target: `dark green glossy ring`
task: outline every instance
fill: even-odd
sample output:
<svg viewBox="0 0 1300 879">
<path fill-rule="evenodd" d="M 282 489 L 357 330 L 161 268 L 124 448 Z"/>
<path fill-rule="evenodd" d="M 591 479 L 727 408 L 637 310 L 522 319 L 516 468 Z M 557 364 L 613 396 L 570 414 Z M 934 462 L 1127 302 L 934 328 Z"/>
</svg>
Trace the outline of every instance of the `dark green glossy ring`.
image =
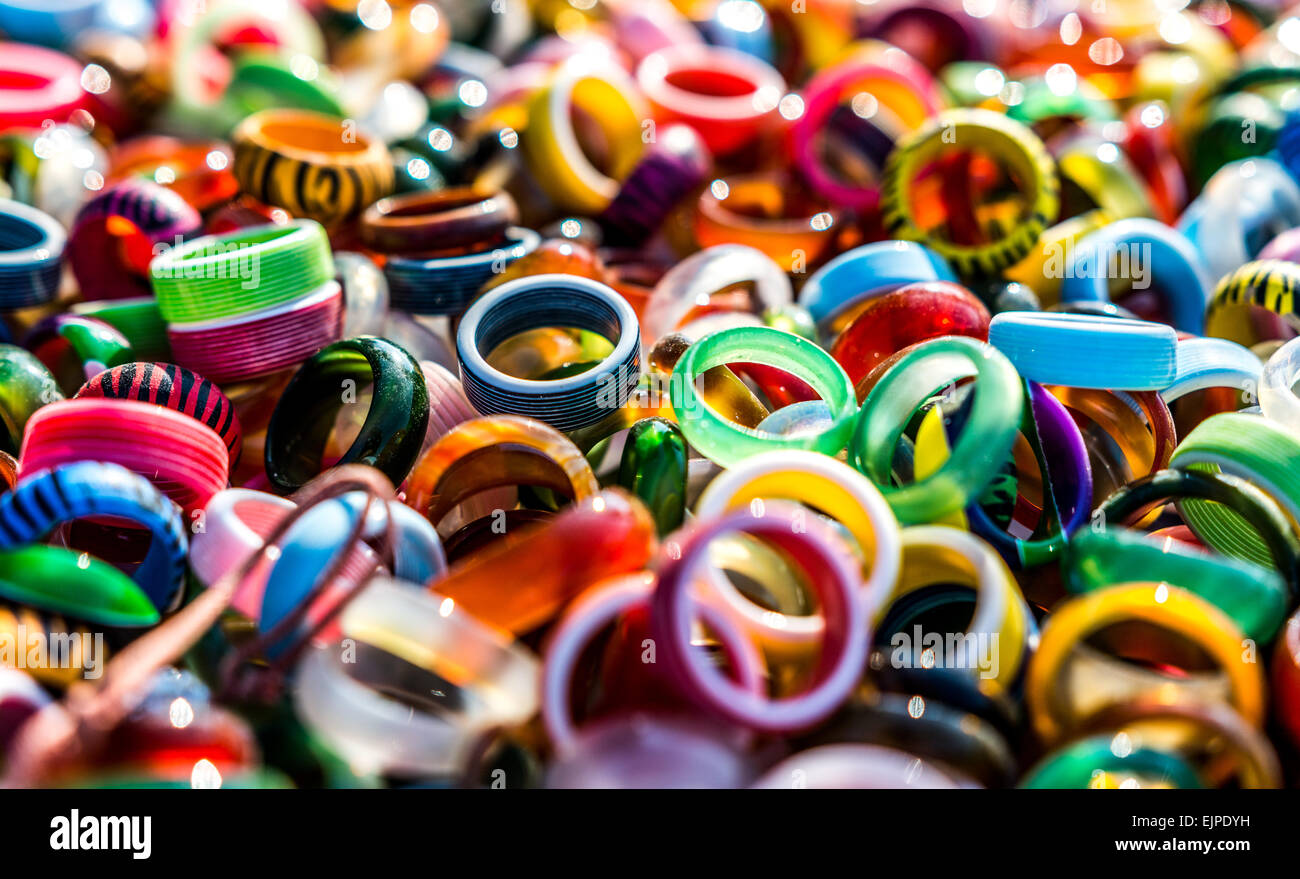
<svg viewBox="0 0 1300 879">
<path fill-rule="evenodd" d="M 1295 596 L 1300 572 L 1300 542 L 1282 508 L 1265 493 L 1243 479 L 1224 473 L 1165 469 L 1121 487 L 1093 512 L 1091 527 L 1097 531 L 1128 523 L 1139 518 L 1155 506 L 1175 500 L 1196 499 L 1217 502 L 1242 518 L 1260 537 L 1267 548 L 1273 564 Z"/>
<path fill-rule="evenodd" d="M 629 429 L 620 463 L 618 483 L 644 501 L 654 518 L 657 532 L 661 537 L 680 527 L 684 519 L 689 457 L 685 438 L 677 425 L 664 418 L 650 417 L 638 421 Z"/>
<path fill-rule="evenodd" d="M 395 485 L 401 484 L 411 470 L 419 454 L 429 419 L 428 391 L 418 363 L 407 351 L 386 339 L 364 336 L 332 343 L 308 360 L 293 377 L 275 408 L 267 430 L 265 446 L 265 468 L 272 486 L 283 492 L 293 492 L 319 474 L 326 443 L 349 391 L 354 393 L 369 382 L 373 385 L 369 410 L 358 435 L 337 464 L 359 463 L 379 469 Z"/>
</svg>

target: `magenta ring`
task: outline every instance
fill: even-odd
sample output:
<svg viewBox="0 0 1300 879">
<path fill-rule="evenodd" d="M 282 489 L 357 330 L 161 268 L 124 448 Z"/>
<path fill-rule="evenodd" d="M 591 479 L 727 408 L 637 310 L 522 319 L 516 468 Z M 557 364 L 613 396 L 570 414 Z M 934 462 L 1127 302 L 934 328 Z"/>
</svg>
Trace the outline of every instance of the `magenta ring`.
<svg viewBox="0 0 1300 879">
<path fill-rule="evenodd" d="M 815 193 L 832 204 L 869 211 L 878 207 L 880 192 L 878 186 L 858 186 L 841 182 L 825 167 L 817 153 L 817 135 L 826 128 L 833 113 L 843 97 L 843 91 L 854 83 L 870 77 L 888 80 L 915 94 L 931 115 L 939 111 L 940 105 L 936 95 L 918 85 L 914 79 L 899 71 L 873 62 L 847 64 L 821 72 L 810 81 L 804 93 L 805 110 L 791 130 L 791 149 L 796 165 Z"/>
<path fill-rule="evenodd" d="M 219 384 L 249 379 L 297 366 L 321 348 L 337 340 L 340 334 L 344 309 L 342 290 L 337 281 L 331 281 L 316 291 L 289 304 L 235 319 L 199 324 L 171 324 L 167 331 L 175 361 Z"/>
<path fill-rule="evenodd" d="M 831 715 L 848 697 L 863 673 L 869 638 L 868 609 L 863 598 L 860 570 L 845 539 L 828 523 L 796 504 L 774 501 L 745 508 L 686 531 L 680 542 L 670 540 L 665 543 L 667 555 L 660 560 L 660 583 L 653 596 L 651 622 L 667 669 L 696 703 L 734 723 L 763 732 L 783 733 L 807 729 Z M 797 695 L 775 699 L 745 691 L 719 673 L 690 644 L 691 626 L 699 608 L 690 585 L 706 574 L 709 544 L 715 537 L 742 532 L 771 542 L 805 572 L 818 599 L 825 624 L 820 653 L 811 688 Z"/>
<path fill-rule="evenodd" d="M 577 742 L 578 734 L 569 713 L 568 703 L 573 671 L 584 649 L 601 630 L 624 614 L 649 603 L 655 588 L 653 575 L 645 571 L 612 579 L 588 591 L 572 604 L 551 634 L 546 648 L 541 695 L 542 716 L 550 740 L 558 750 L 570 749 Z M 705 603 L 698 608 L 702 622 L 717 636 L 731 667 L 735 669 L 740 690 L 759 696 L 763 695 L 766 682 L 766 665 L 760 652 L 727 615 Z"/>
</svg>

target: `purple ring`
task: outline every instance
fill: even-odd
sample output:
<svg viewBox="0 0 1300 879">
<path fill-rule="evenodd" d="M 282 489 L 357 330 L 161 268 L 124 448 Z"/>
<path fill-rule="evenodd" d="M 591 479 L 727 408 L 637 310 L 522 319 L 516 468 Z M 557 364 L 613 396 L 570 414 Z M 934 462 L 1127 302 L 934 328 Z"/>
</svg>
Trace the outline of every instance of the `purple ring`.
<svg viewBox="0 0 1300 879">
<path fill-rule="evenodd" d="M 856 29 L 861 37 L 878 38 L 893 43 L 888 38 L 889 32 L 903 21 L 922 21 L 933 34 L 935 43 L 952 49 L 947 54 L 953 60 L 980 60 L 994 57 L 991 35 L 968 15 L 959 9 L 951 9 L 939 4 L 922 2 L 894 8 L 873 19 L 867 20 Z"/>
<path fill-rule="evenodd" d="M 869 638 L 869 613 L 861 594 L 861 572 L 844 538 L 828 523 L 795 503 L 772 501 L 747 507 L 681 532 L 680 541 L 665 541 L 666 555 L 660 560 L 660 582 L 651 601 L 651 622 L 667 671 L 697 704 L 726 720 L 758 731 L 782 733 L 806 729 L 830 716 L 847 699 L 863 673 Z M 693 585 L 703 576 L 711 540 L 730 533 L 745 533 L 771 542 L 807 573 L 825 620 L 821 650 L 810 688 L 798 695 L 774 699 L 748 692 L 721 674 L 698 650 L 691 649 L 691 626 L 697 614 Z"/>
<path fill-rule="evenodd" d="M 144 179 L 130 179 L 115 185 L 88 201 L 77 214 L 73 229 L 83 223 L 119 215 L 132 222 L 155 244 L 179 237 L 184 237 L 198 230 L 202 223 L 201 215 L 176 192 L 158 184 Z"/>
<path fill-rule="evenodd" d="M 1081 526 L 1091 513 L 1093 486 L 1090 461 L 1081 431 L 1063 404 L 1040 384 L 1030 381 L 1028 385 L 1031 416 L 1037 432 L 1044 466 L 1043 485 L 1057 507 L 1060 534 L 1035 541 L 1016 538 L 998 526 L 978 503 L 970 505 L 966 512 L 973 531 L 986 540 L 1013 566 L 1026 567 L 1044 563 L 1057 556 L 1063 550 L 1067 537 Z"/>
<path fill-rule="evenodd" d="M 676 205 L 705 181 L 712 164 L 711 156 L 701 137 L 689 125 L 673 124 L 664 127 L 622 184 L 617 194 L 597 219 L 606 233 L 606 243 L 612 246 L 635 246 L 642 243 L 656 232 Z"/>
</svg>

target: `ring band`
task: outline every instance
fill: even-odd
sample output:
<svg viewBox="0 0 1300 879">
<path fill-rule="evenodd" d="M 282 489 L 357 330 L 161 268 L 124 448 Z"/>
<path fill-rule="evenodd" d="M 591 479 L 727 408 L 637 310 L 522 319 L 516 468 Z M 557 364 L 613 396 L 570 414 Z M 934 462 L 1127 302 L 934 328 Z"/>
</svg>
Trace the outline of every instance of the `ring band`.
<svg viewBox="0 0 1300 879">
<path fill-rule="evenodd" d="M 742 326 L 711 333 L 688 347 L 673 370 L 670 388 L 674 412 L 684 435 L 697 451 L 726 468 L 761 452 L 780 449 L 807 449 L 834 456 L 847 444 L 856 412 L 856 400 L 851 383 L 841 366 L 820 347 L 807 340 L 773 328 Z M 831 419 L 821 429 L 795 436 L 776 434 L 736 424 L 714 410 L 702 396 L 706 386 L 701 379 L 712 369 L 733 362 L 753 362 L 783 370 L 811 386 L 828 408 Z"/>
<path fill-rule="evenodd" d="M 248 117 L 236 128 L 231 138 L 235 147 L 234 172 L 243 190 L 265 203 L 284 208 L 297 217 L 310 218 L 330 227 L 349 219 L 392 191 L 396 181 L 391 159 L 385 144 L 349 127 L 349 121 L 314 112 L 271 108 Z"/>
<path fill-rule="evenodd" d="M 627 301 L 606 285 L 578 276 L 548 274 L 523 277 L 492 289 L 469 307 L 461 321 L 456 338 L 462 380 L 467 397 L 479 413 L 524 415 L 547 423 L 561 431 L 568 431 L 594 424 L 625 403 L 639 379 L 641 347 L 639 321 Z M 517 379 L 489 365 L 487 357 L 499 344 L 527 330 L 557 326 L 593 331 L 613 343 L 613 351 L 597 365 L 579 374 L 553 380 Z"/>
<path fill-rule="evenodd" d="M 1054 162 L 1033 130 L 996 112 L 979 109 L 954 109 L 936 115 L 927 124 L 900 141 L 887 160 L 881 195 L 881 206 L 886 229 L 892 237 L 927 243 L 964 275 L 994 274 L 1012 265 L 1028 254 L 1046 227 L 1056 219 L 1059 205 L 1059 185 Z M 980 148 L 1005 161 L 1030 190 L 1027 208 L 1021 219 L 999 239 L 980 245 L 961 245 L 918 227 L 909 189 L 917 174 L 951 144 L 959 144 L 959 149 Z"/>
<path fill-rule="evenodd" d="M 381 471 L 393 485 L 401 485 L 414 464 L 426 432 L 429 408 L 427 389 L 418 362 L 402 348 L 384 339 L 366 336 L 334 342 L 314 355 L 296 372 L 276 404 L 265 434 L 265 470 L 272 485 L 284 492 L 295 491 L 319 473 L 325 446 L 339 410 L 346 404 L 342 391 L 350 386 L 354 392 L 368 380 L 374 388 L 365 421 L 348 449 L 334 466 L 351 463 L 365 464 Z"/>
<path fill-rule="evenodd" d="M 36 208 L 8 199 L 0 199 L 0 310 L 12 310 L 49 302 L 58 291 L 60 282 L 67 236 L 62 226 L 54 219 Z"/>
</svg>

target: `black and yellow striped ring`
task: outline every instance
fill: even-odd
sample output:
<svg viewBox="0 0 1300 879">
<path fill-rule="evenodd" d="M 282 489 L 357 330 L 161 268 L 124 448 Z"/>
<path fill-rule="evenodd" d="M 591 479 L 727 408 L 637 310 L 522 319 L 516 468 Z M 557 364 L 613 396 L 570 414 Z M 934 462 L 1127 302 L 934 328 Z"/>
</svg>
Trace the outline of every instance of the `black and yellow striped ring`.
<svg viewBox="0 0 1300 879">
<path fill-rule="evenodd" d="M 244 120 L 234 132 L 234 173 L 242 189 L 265 203 L 283 208 L 297 217 L 314 219 L 329 227 L 351 218 L 395 189 L 395 177 L 389 152 L 383 143 L 369 138 L 352 121 L 312 112 L 286 109 L 272 109 L 257 113 Z"/>
<path fill-rule="evenodd" d="M 1258 260 L 1243 265 L 1220 281 L 1211 299 L 1206 318 L 1206 335 L 1230 339 L 1249 346 L 1263 340 L 1257 338 L 1258 332 L 1251 320 L 1249 305 L 1263 308 L 1283 318 L 1294 327 L 1300 330 L 1300 315 L 1297 311 L 1296 289 L 1300 289 L 1300 264 L 1282 260 Z"/>
<path fill-rule="evenodd" d="M 1054 162 L 1039 138 L 1026 126 L 993 111 L 980 109 L 954 109 L 941 113 L 899 142 L 887 160 L 881 194 L 882 215 L 887 232 L 894 238 L 923 242 L 941 255 L 963 276 L 993 276 L 1027 256 L 1047 226 L 1056 221 L 1059 207 L 1059 182 Z M 1003 162 L 1027 190 L 1028 209 L 996 241 L 975 245 L 960 245 L 943 238 L 940 233 L 919 228 L 910 199 L 911 183 L 939 154 L 949 149 L 981 151 Z"/>
</svg>

